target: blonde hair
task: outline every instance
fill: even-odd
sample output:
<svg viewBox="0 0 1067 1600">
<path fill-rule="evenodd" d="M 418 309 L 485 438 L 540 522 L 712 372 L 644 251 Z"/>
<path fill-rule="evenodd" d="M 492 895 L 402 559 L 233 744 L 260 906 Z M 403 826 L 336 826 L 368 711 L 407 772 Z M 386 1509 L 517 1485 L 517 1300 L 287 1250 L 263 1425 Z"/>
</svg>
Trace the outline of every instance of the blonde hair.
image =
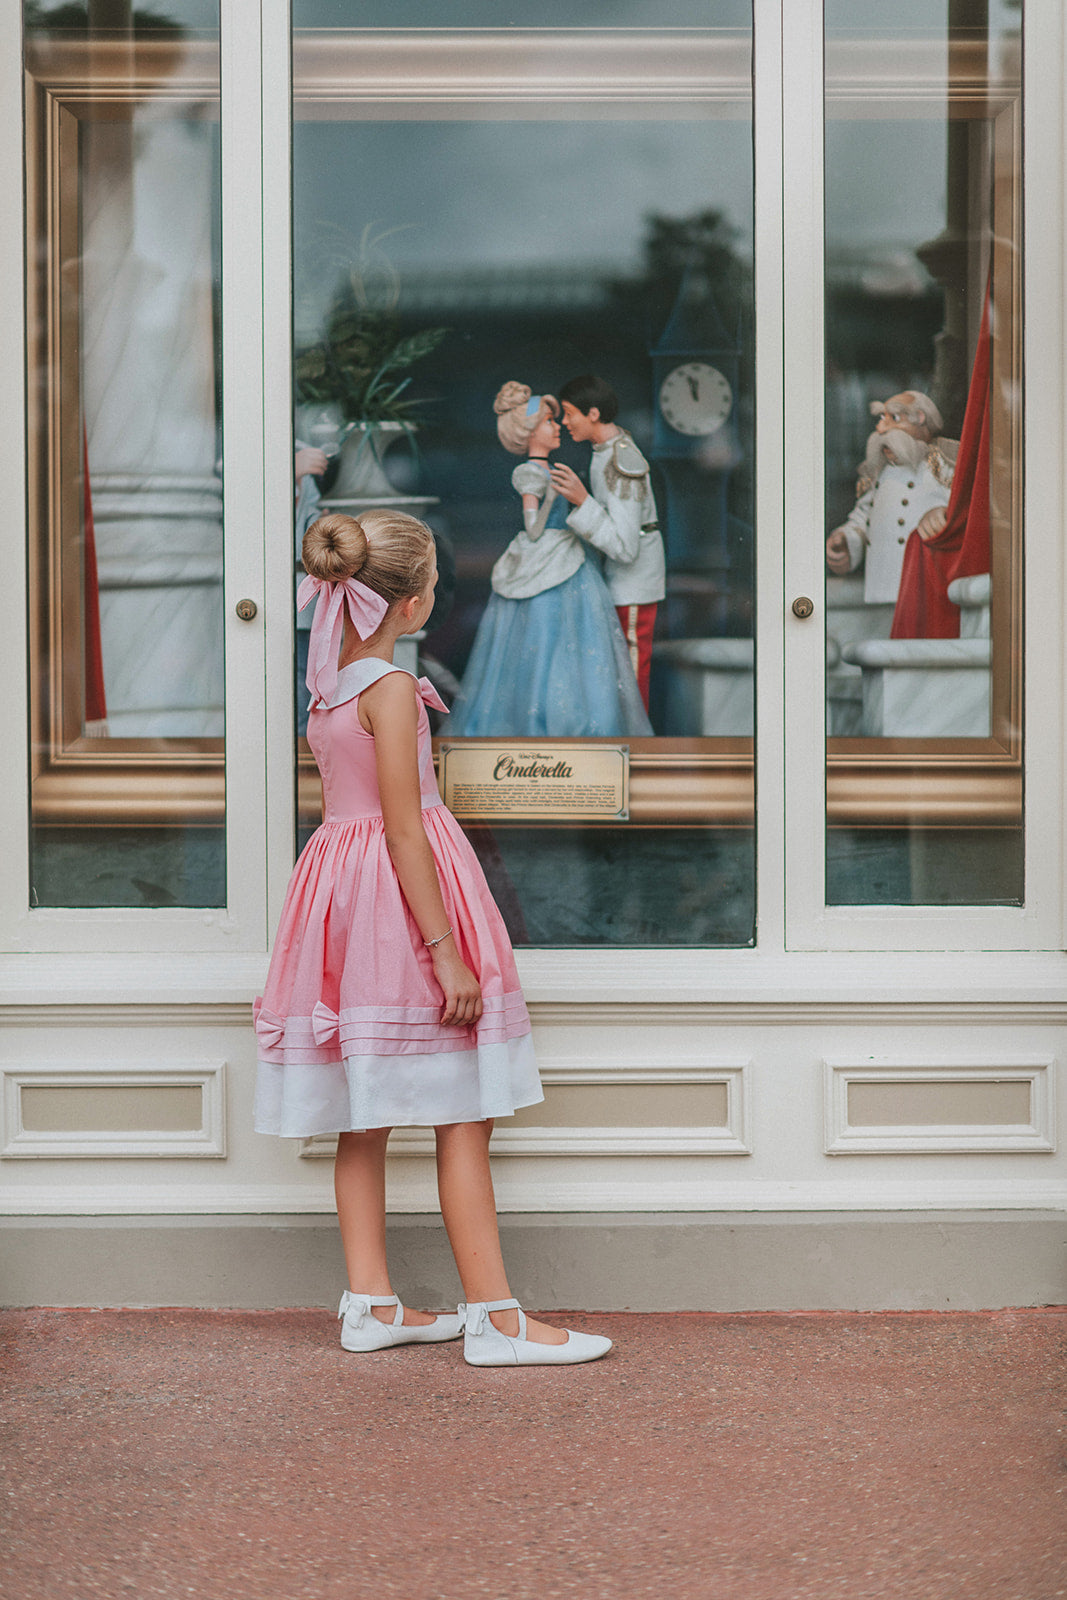
<svg viewBox="0 0 1067 1600">
<path fill-rule="evenodd" d="M 550 394 L 540 396 L 540 406 L 535 414 L 527 413 L 527 407 L 533 396 L 530 386 L 509 380 L 499 391 L 494 401 L 494 410 L 498 417 L 497 428 L 499 440 L 510 453 L 521 455 L 527 453 L 530 436 L 546 417 L 557 418 L 560 413 L 559 402 Z"/>
<path fill-rule="evenodd" d="M 371 508 L 356 518 L 343 513 L 330 513 L 317 519 L 305 532 L 302 547 L 302 562 L 309 575 L 333 583 L 355 577 L 392 605 L 425 591 L 434 567 L 435 549 L 432 532 L 422 521 L 401 512 Z"/>
</svg>

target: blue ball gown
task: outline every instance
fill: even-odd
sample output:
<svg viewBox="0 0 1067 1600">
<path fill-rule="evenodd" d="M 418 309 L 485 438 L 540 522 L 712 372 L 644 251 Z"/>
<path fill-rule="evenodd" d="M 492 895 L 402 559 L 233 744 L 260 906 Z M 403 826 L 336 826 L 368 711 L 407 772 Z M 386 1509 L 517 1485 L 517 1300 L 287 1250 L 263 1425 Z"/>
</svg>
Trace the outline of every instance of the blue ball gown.
<svg viewBox="0 0 1067 1600">
<path fill-rule="evenodd" d="M 628 648 L 596 555 L 565 526 L 570 503 L 557 495 L 538 536 L 518 535 L 493 570 L 494 590 L 479 625 L 461 688 L 440 733 L 442 737 L 647 737 L 653 732 L 640 696 Z M 529 462 L 516 470 L 515 485 L 529 492 L 541 463 Z M 523 592 L 544 583 L 540 591 L 517 598 L 499 592 L 500 588 Z M 548 490 L 548 467 L 540 469 L 541 494 Z"/>
</svg>

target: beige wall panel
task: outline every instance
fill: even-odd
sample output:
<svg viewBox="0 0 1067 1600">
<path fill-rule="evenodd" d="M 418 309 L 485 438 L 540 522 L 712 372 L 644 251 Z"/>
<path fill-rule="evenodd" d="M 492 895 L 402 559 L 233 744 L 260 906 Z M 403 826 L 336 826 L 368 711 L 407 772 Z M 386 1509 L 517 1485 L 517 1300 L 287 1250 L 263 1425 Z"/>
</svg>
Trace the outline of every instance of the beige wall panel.
<svg viewBox="0 0 1067 1600">
<path fill-rule="evenodd" d="M 1013 1050 L 999 1059 L 940 1055 L 931 1047 L 929 1057 L 841 1058 L 827 1057 L 824 1062 L 824 1150 L 827 1155 L 913 1153 L 976 1153 L 1053 1154 L 1056 1147 L 1055 1057 Z"/>
<path fill-rule="evenodd" d="M 23 1085 L 21 1095 L 21 1119 L 24 1130 L 36 1132 L 177 1132 L 200 1129 L 203 1124 L 203 1094 L 199 1086 L 147 1086 L 37 1087 Z"/>
<path fill-rule="evenodd" d="M 46 1041 L 57 1053 L 49 1058 L 24 1049 L 12 1060 L 0 1060 L 0 1157 L 6 1162 L 98 1162 L 116 1159 L 124 1163 L 191 1158 L 224 1159 L 227 1153 L 227 1058 L 168 1058 L 165 1046 L 174 1044 L 174 1034 L 146 1054 L 139 1039 L 114 1037 L 114 1051 L 106 1058 L 81 1054 L 73 1062 L 70 1050 L 59 1054 L 56 1034 Z"/>
<path fill-rule="evenodd" d="M 520 1110 L 508 1123 L 508 1127 L 725 1127 L 728 1123 L 728 1089 L 725 1083 L 669 1084 L 546 1085 L 544 1103 Z"/>
<path fill-rule="evenodd" d="M 1028 1125 L 1031 1120 L 1031 1091 L 1029 1082 L 933 1082 L 924 1083 L 851 1083 L 848 1087 L 848 1121 L 851 1126 L 937 1126 Z"/>
</svg>

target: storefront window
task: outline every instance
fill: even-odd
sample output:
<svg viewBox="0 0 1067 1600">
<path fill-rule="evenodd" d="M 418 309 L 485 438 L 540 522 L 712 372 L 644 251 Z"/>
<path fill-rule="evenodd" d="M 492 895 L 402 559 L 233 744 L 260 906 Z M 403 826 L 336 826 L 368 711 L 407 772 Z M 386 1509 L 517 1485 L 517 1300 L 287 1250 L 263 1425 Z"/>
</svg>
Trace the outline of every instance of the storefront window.
<svg viewBox="0 0 1067 1600">
<path fill-rule="evenodd" d="M 751 24 L 738 4 L 571 7 L 529 18 L 496 5 L 417 6 L 419 26 L 388 32 L 391 14 L 361 5 L 359 27 L 321 0 L 299 0 L 294 9 L 294 319 L 296 538 L 321 509 L 359 511 L 388 502 L 427 519 L 439 541 L 439 605 L 405 662 L 430 678 L 452 710 L 435 727 L 442 785 L 481 858 L 516 942 L 543 945 L 731 945 L 753 940 L 753 400 Z M 320 794 L 300 722 L 297 732 L 303 833 L 317 822 Z M 302 646 L 297 651 L 297 708 L 305 706 Z M 573 473 L 549 480 L 542 454 Z"/>
<path fill-rule="evenodd" d="M 218 18 L 213 0 L 173 0 L 157 12 L 88 1 L 88 6 L 29 3 L 26 8 L 29 445 L 29 551 L 31 578 L 32 902 L 35 906 L 219 906 L 226 900 L 223 807 L 222 493 L 220 476 Z"/>
<path fill-rule="evenodd" d="M 830 904 L 1019 904 L 1022 899 L 1022 393 L 1021 4 L 1010 0 L 960 0 L 880 6 L 865 0 L 826 0 L 826 584 L 828 773 L 827 898 Z"/>
</svg>

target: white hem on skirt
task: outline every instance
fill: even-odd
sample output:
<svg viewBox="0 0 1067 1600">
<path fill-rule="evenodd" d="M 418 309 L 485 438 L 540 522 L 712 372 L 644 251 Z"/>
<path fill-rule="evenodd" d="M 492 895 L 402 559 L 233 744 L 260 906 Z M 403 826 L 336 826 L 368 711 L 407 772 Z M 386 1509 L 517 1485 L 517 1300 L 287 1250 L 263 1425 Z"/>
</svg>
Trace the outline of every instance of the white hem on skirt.
<svg viewBox="0 0 1067 1600">
<path fill-rule="evenodd" d="M 522 1107 L 542 1102 L 543 1097 L 530 1033 L 519 1037 L 466 1050 L 428 1054 L 352 1056 L 323 1064 L 284 1065 L 258 1061 L 255 1109 L 255 1132 L 286 1137 L 300 1137 L 392 1126 L 434 1126 L 509 1116 Z"/>
</svg>

